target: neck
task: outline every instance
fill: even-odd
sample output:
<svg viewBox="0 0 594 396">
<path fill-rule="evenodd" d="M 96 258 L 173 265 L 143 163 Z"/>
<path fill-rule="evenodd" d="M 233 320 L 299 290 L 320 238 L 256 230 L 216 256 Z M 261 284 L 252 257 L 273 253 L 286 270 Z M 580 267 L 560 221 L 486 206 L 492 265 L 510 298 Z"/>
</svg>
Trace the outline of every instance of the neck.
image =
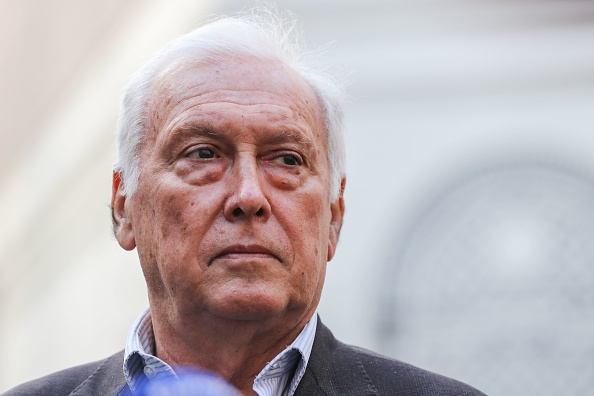
<svg viewBox="0 0 594 396">
<path fill-rule="evenodd" d="M 195 314 L 190 316 L 164 315 L 157 309 L 152 309 L 151 313 L 155 338 L 157 356 L 171 366 L 200 367 L 219 374 L 245 394 L 254 394 L 252 390 L 254 379 L 265 366 L 269 362 L 295 340 L 310 319 L 313 313 L 285 315 L 266 320 L 233 320 L 216 317 L 206 314 Z"/>
</svg>

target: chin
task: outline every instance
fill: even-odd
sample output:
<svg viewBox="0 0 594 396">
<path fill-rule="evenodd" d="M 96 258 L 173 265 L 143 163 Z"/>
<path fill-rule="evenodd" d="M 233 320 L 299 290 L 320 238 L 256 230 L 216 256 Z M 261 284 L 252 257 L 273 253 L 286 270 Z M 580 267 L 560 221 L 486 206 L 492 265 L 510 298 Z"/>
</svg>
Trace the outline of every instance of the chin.
<svg viewBox="0 0 594 396">
<path fill-rule="evenodd" d="M 225 296 L 221 296 L 216 300 L 211 302 L 209 311 L 218 316 L 233 320 L 260 321 L 273 318 L 282 314 L 288 310 L 289 300 L 286 295 L 280 295 L 268 293 L 249 293 L 244 290 L 240 294 L 236 293 Z"/>
</svg>

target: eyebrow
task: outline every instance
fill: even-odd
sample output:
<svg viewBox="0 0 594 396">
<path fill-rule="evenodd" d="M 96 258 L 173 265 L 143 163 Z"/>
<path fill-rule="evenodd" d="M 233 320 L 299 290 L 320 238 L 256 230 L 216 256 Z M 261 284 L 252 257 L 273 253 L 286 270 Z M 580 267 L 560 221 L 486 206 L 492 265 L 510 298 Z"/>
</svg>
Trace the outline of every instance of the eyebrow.
<svg viewBox="0 0 594 396">
<path fill-rule="evenodd" d="M 219 137 L 224 135 L 211 125 L 207 123 L 205 124 L 194 124 L 181 127 L 173 131 L 172 132 L 169 138 L 170 144 L 174 144 L 179 141 L 182 141 L 186 138 L 193 137 L 197 135 L 202 136 Z M 314 143 L 308 140 L 304 134 L 293 130 L 284 129 L 277 133 L 267 136 L 265 140 L 265 144 L 276 144 L 290 142 L 296 142 L 309 148 L 314 146 Z"/>
<path fill-rule="evenodd" d="M 222 134 L 218 132 L 217 133 L 216 129 L 207 123 L 208 124 L 193 125 L 195 124 L 180 127 L 172 131 L 169 140 L 173 142 L 184 138 L 198 135 L 207 136 L 219 136 Z"/>
<path fill-rule="evenodd" d="M 313 147 L 314 143 L 309 140 L 305 138 L 304 134 L 295 131 L 289 130 L 283 130 L 279 133 L 268 137 L 267 136 L 266 143 L 271 144 L 275 144 L 289 142 L 296 142 L 309 148 Z"/>
</svg>

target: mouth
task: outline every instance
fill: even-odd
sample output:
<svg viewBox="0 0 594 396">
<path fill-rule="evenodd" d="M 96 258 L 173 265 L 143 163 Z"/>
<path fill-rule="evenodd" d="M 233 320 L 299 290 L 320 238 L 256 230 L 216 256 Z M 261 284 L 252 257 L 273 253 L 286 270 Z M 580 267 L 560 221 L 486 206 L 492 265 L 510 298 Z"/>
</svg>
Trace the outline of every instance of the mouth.
<svg viewBox="0 0 594 396">
<path fill-rule="evenodd" d="M 270 250 L 260 245 L 246 245 L 236 244 L 238 245 L 233 245 L 226 248 L 217 253 L 210 261 L 208 265 L 210 266 L 213 262 L 220 259 L 233 260 L 267 259 L 272 258 L 282 263 L 282 260 Z"/>
</svg>

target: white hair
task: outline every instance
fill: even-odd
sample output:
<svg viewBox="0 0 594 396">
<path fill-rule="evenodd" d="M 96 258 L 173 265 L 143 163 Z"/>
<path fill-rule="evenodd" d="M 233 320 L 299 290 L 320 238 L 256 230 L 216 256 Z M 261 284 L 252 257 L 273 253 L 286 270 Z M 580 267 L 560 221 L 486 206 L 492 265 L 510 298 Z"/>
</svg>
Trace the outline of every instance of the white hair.
<svg viewBox="0 0 594 396">
<path fill-rule="evenodd" d="M 321 104 L 327 136 L 327 145 L 330 176 L 330 198 L 333 202 L 340 196 L 341 182 L 345 175 L 345 153 L 343 133 L 343 112 L 344 92 L 342 84 L 322 69 L 314 65 L 311 53 L 307 53 L 302 50 L 296 32 L 294 20 L 284 20 L 272 12 L 266 11 L 260 14 L 252 13 L 240 16 L 220 18 L 173 40 L 157 53 L 137 71 L 125 89 L 118 121 L 117 134 L 117 143 L 118 155 L 114 169 L 120 173 L 123 181 L 125 194 L 131 197 L 137 189 L 139 177 L 140 148 L 143 137 L 150 126 L 148 110 L 148 105 L 155 80 L 179 63 L 191 62 L 195 64 L 244 55 L 264 60 L 281 61 L 303 78 L 315 92 Z"/>
</svg>

